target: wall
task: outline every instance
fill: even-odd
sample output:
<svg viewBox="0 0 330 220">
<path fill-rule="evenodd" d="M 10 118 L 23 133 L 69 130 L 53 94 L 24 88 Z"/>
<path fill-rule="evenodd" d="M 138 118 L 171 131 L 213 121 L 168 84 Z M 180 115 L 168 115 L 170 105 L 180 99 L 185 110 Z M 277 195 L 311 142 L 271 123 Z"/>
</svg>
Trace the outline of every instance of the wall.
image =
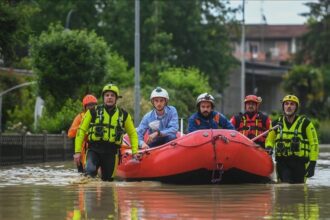
<svg viewBox="0 0 330 220">
<path fill-rule="evenodd" d="M 19 164 L 28 163 L 37 163 L 53 161 L 61 161 L 68 160 L 72 159 L 73 151 L 73 140 L 66 137 L 68 136 L 65 133 L 61 134 L 35 134 L 31 135 L 21 134 L 0 134 L 0 166 L 7 165 Z"/>
</svg>

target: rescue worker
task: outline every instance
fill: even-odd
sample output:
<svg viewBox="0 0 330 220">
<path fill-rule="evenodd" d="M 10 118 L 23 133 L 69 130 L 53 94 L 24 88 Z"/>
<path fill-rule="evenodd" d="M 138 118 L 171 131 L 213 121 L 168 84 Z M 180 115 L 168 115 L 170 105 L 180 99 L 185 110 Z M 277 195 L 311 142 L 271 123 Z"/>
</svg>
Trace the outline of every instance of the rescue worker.
<svg viewBox="0 0 330 220">
<path fill-rule="evenodd" d="M 233 116 L 229 121 L 234 125 L 235 129 L 250 139 L 251 139 L 270 129 L 271 127 L 271 119 L 266 115 L 259 111 L 259 107 L 262 101 L 261 97 L 258 97 L 254 95 L 247 95 L 244 100 L 245 108 L 245 112 Z M 255 143 L 265 148 L 265 140 L 267 135 L 265 135 L 256 140 Z"/>
<path fill-rule="evenodd" d="M 214 110 L 215 102 L 215 101 L 214 97 L 210 94 L 206 93 L 202 93 L 197 97 L 196 104 L 197 108 L 197 112 L 191 115 L 188 121 L 188 131 L 189 133 L 197 130 L 206 129 L 234 129 L 234 128 L 230 121 L 222 114 L 221 113 Z"/>
<path fill-rule="evenodd" d="M 282 101 L 282 105 L 283 115 L 273 122 L 273 126 L 279 124 L 281 128 L 270 131 L 266 140 L 266 149 L 271 155 L 273 150 L 275 150 L 276 168 L 278 179 L 279 182 L 294 183 L 305 183 L 307 178 L 314 176 L 316 162 L 318 158 L 319 148 L 317 133 L 312 122 L 304 116 L 298 115 L 299 103 L 299 99 L 294 95 L 286 95 Z"/>
<path fill-rule="evenodd" d="M 97 98 L 94 96 L 90 94 L 88 94 L 83 98 L 82 103 L 83 107 L 83 111 L 78 114 L 74 119 L 68 131 L 68 137 L 71 138 L 75 138 L 77 131 L 84 115 L 85 115 L 86 111 L 90 109 L 95 107 L 97 104 Z M 85 139 L 82 144 L 82 147 L 80 160 L 76 160 L 77 170 L 82 173 L 84 172 L 86 151 L 86 143 L 87 145 L 86 138 Z"/>
<path fill-rule="evenodd" d="M 157 87 L 152 91 L 150 96 L 150 100 L 154 108 L 149 112 L 145 114 L 139 125 L 137 129 L 139 140 L 139 147 L 144 148 L 149 148 L 164 144 L 176 138 L 177 133 L 179 128 L 178 119 L 178 114 L 176 108 L 168 105 L 169 100 L 169 96 L 167 91 L 161 87 Z M 144 142 L 144 136 L 148 131 L 148 139 Z"/>
<path fill-rule="evenodd" d="M 86 175 L 93 177 L 96 176 L 98 168 L 101 167 L 101 177 L 103 181 L 112 181 L 114 177 L 119 158 L 119 149 L 122 143 L 122 138 L 126 130 L 131 142 L 133 158 L 137 159 L 138 137 L 130 114 L 116 105 L 117 101 L 119 97 L 119 90 L 117 86 L 113 84 L 107 84 L 102 91 L 103 104 L 99 105 L 92 109 L 87 111 L 79 128 L 77 133 L 75 145 L 75 154 L 74 156 L 75 160 L 80 160 L 82 148 L 81 147 L 86 133 L 88 138 L 88 147 L 86 159 Z"/>
</svg>

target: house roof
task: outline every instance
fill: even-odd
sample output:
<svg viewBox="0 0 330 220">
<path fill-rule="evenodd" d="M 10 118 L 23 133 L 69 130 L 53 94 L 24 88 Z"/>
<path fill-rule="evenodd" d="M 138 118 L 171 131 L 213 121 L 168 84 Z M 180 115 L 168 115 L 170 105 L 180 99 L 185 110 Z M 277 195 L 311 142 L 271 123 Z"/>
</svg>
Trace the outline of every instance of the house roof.
<svg viewBox="0 0 330 220">
<path fill-rule="evenodd" d="M 289 66 L 284 66 L 271 64 L 260 62 L 254 62 L 246 61 L 246 73 L 249 74 L 253 74 L 263 76 L 271 77 L 282 78 L 283 76 L 290 68 Z"/>
<path fill-rule="evenodd" d="M 277 25 L 257 24 L 252 24 L 250 25 L 246 25 L 246 38 L 259 38 L 261 37 L 266 38 L 277 39 L 282 38 L 280 39 L 289 38 L 293 38 L 300 37 L 308 31 L 308 26 L 304 25 Z"/>
</svg>

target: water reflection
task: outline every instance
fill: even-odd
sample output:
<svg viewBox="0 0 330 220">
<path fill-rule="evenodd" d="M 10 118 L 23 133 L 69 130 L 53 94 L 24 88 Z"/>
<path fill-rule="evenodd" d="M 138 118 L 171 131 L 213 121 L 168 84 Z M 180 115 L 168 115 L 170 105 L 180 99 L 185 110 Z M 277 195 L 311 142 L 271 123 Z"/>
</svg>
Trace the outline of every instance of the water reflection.
<svg viewBox="0 0 330 220">
<path fill-rule="evenodd" d="M 134 183 L 130 185 L 126 183 L 113 183 L 92 182 L 82 185 L 60 187 L 46 186 L 33 187 L 23 186 L 9 186 L 5 188 L 0 188 L 0 194 L 7 197 L 0 196 L 0 219 L 240 219 L 244 218 L 263 219 L 318 219 L 327 218 L 330 214 L 328 208 L 330 201 L 327 188 L 311 188 L 306 185 L 272 185 L 212 186 L 186 186 L 160 185 L 156 183 Z"/>
<path fill-rule="evenodd" d="M 273 211 L 272 217 L 280 219 L 284 218 L 291 219 L 320 219 L 320 207 L 325 207 L 321 202 L 323 196 L 321 195 L 319 190 L 310 189 L 307 185 L 300 184 L 298 185 L 277 185 L 275 188 L 275 200 L 276 202 L 274 206 Z M 324 198 L 325 200 L 329 202 L 328 198 Z M 328 216 L 329 212 L 327 212 L 327 216 Z M 323 215 L 324 218 L 326 215 Z"/>
<path fill-rule="evenodd" d="M 244 218 L 263 219 L 326 219 L 330 214 L 329 208 L 330 202 L 329 180 L 330 174 L 329 148 L 322 150 L 317 166 L 315 177 L 309 180 L 307 184 L 292 185 L 288 184 L 261 184 L 239 185 L 204 185 L 186 186 L 168 185 L 155 182 L 116 182 L 108 183 L 96 180 L 87 179 L 76 173 L 74 165 L 70 162 L 65 164 L 55 163 L 40 165 L 23 166 L 12 168 L 1 168 L 0 173 L 0 219 L 125 219 L 240 219 Z"/>
</svg>

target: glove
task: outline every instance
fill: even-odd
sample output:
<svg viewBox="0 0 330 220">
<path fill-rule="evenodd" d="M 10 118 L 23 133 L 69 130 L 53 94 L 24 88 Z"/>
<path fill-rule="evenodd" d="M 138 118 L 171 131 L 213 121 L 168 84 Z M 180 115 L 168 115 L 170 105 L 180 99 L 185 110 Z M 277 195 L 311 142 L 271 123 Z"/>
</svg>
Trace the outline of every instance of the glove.
<svg viewBox="0 0 330 220">
<path fill-rule="evenodd" d="M 306 171 L 306 177 L 309 177 L 307 178 L 314 176 L 315 169 L 316 163 L 316 161 L 310 161 Z"/>
<path fill-rule="evenodd" d="M 270 156 L 273 154 L 273 150 L 272 147 L 266 147 L 265 150 Z"/>
<path fill-rule="evenodd" d="M 133 159 L 137 161 L 140 161 L 141 159 L 141 155 L 137 153 L 138 154 L 133 154 L 132 156 L 132 160 Z"/>
</svg>

